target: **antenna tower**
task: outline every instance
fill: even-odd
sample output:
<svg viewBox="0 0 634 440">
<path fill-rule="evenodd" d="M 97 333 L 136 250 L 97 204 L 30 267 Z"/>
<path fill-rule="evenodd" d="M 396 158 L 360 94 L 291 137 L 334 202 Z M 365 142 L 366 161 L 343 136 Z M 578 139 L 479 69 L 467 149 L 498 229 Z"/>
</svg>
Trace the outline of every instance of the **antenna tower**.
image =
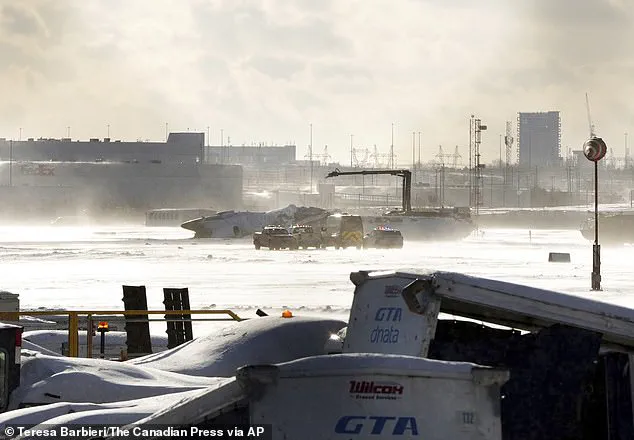
<svg viewBox="0 0 634 440">
<path fill-rule="evenodd" d="M 487 130 L 487 126 L 482 124 L 481 119 L 475 118 L 472 114 L 470 128 L 471 137 L 472 141 L 470 143 L 473 147 L 474 152 L 473 156 L 474 160 L 474 172 L 473 199 L 476 210 L 476 215 L 479 215 L 479 207 L 482 203 L 481 196 L 481 170 L 483 166 L 480 161 L 481 157 L 480 151 L 481 137 L 481 132 Z"/>
</svg>

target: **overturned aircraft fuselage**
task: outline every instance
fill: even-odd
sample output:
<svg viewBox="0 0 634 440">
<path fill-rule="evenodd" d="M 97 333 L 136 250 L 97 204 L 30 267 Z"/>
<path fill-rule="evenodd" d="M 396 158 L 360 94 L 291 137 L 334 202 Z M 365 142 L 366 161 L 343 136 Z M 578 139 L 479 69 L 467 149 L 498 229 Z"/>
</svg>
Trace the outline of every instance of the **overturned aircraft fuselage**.
<svg viewBox="0 0 634 440">
<path fill-rule="evenodd" d="M 212 216 L 202 217 L 185 222 L 180 227 L 196 232 L 194 238 L 239 238 L 249 236 L 268 225 L 279 225 L 288 227 L 294 224 L 304 224 L 314 226 L 322 226 L 330 212 L 320 208 L 310 207 L 298 207 L 293 205 L 283 208 L 266 212 L 232 211 L 224 211 Z"/>
</svg>

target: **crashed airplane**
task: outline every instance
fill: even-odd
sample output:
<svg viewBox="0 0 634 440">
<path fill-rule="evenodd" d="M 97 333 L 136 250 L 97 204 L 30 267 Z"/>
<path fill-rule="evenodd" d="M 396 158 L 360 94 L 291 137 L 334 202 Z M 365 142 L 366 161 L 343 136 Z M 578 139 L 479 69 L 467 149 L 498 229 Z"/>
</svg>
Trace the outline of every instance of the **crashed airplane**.
<svg viewBox="0 0 634 440">
<path fill-rule="evenodd" d="M 182 224 L 181 227 L 195 232 L 194 238 L 239 238 L 249 236 L 258 231 L 267 225 L 275 225 L 290 226 L 295 223 L 320 227 L 331 213 L 323 209 L 314 207 L 299 207 L 292 204 L 287 207 L 266 212 L 232 211 L 224 211 L 212 216 L 202 217 L 190 220 Z"/>
</svg>

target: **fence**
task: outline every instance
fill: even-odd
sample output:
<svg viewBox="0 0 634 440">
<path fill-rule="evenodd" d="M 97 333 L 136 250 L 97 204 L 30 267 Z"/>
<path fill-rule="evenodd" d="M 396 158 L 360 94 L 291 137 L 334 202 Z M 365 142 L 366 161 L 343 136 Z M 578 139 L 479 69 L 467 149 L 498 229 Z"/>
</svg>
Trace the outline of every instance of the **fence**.
<svg viewBox="0 0 634 440">
<path fill-rule="evenodd" d="M 88 324 L 87 330 L 88 357 L 92 357 L 92 337 L 88 337 L 92 335 L 93 323 L 93 318 L 100 316 L 106 316 L 121 315 L 126 316 L 159 315 L 164 315 L 163 319 L 137 319 L 127 320 L 127 322 L 172 322 L 176 321 L 181 322 L 187 321 L 191 322 L 202 321 L 240 321 L 245 320 L 230 310 L 127 310 L 123 311 L 119 310 L 97 310 L 87 311 L 65 310 L 49 310 L 47 311 L 38 310 L 34 311 L 19 311 L 20 316 L 68 316 L 68 353 L 69 357 L 78 357 L 79 353 L 79 316 L 86 316 Z M 226 315 L 229 317 L 210 319 L 183 319 L 183 316 L 176 319 L 167 319 L 171 315 Z"/>
</svg>

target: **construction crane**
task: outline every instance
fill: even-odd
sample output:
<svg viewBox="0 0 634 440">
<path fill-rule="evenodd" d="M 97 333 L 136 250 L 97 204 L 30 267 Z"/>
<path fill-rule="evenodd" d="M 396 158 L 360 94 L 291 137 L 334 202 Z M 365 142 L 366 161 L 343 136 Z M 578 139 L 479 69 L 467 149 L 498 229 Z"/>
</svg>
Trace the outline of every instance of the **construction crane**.
<svg viewBox="0 0 634 440">
<path fill-rule="evenodd" d="M 368 170 L 341 172 L 337 167 L 336 169 L 325 176 L 328 178 L 349 175 L 391 175 L 403 178 L 402 193 L 402 203 L 403 211 L 407 213 L 411 212 L 411 197 L 412 175 L 411 171 L 406 169 L 375 170 Z"/>
</svg>

